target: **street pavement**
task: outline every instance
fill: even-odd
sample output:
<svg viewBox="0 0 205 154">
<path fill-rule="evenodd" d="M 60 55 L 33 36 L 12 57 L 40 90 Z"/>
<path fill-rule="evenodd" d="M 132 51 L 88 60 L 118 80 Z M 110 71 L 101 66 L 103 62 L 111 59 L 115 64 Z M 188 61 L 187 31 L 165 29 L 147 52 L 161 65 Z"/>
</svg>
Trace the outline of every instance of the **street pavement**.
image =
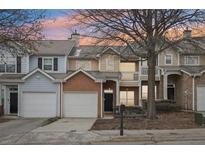
<svg viewBox="0 0 205 154">
<path fill-rule="evenodd" d="M 91 131 L 89 130 L 96 119 L 61 119 L 55 122 L 40 128 L 39 124 L 43 121 L 32 119 L 30 122 L 29 120 L 23 121 L 25 120 L 16 121 L 14 120 L 0 124 L 0 144 L 61 144 L 65 145 L 78 144 L 83 144 L 114 145 L 126 145 L 124 144 L 132 145 L 136 145 L 143 144 L 141 145 L 154 144 L 167 144 L 182 145 L 186 144 L 190 145 L 199 144 L 205 144 L 205 129 L 202 128 L 198 129 L 187 129 L 165 130 L 124 130 L 124 136 L 119 136 L 119 130 L 113 130 Z"/>
</svg>

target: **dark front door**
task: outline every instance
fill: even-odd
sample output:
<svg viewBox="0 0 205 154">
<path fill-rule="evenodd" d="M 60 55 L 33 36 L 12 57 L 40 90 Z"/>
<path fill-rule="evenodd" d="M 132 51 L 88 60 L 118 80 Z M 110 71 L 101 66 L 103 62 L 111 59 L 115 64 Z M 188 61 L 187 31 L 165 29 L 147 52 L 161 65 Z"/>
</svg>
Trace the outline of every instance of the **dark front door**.
<svg viewBox="0 0 205 154">
<path fill-rule="evenodd" d="M 16 93 L 10 93 L 10 113 L 17 113 L 18 109 L 18 94 Z"/>
<path fill-rule="evenodd" d="M 104 111 L 108 112 L 112 112 L 113 110 L 113 94 L 111 93 L 105 93 L 104 96 Z"/>
<path fill-rule="evenodd" d="M 168 99 L 170 100 L 174 100 L 175 99 L 174 96 L 174 88 L 168 88 L 168 92 L 167 90 L 168 94 Z"/>
</svg>

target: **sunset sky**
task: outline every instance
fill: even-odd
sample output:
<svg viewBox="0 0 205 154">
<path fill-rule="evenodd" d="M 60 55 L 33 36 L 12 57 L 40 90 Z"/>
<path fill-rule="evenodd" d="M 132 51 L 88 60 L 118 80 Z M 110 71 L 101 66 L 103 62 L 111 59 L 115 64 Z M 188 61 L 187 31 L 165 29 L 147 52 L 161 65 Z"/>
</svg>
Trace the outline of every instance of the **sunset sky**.
<svg viewBox="0 0 205 154">
<path fill-rule="evenodd" d="M 69 19 L 69 15 L 66 15 L 66 13 L 70 13 L 72 11 L 70 10 L 46 10 L 46 18 L 44 22 L 43 20 L 44 30 L 43 32 L 47 40 L 48 39 L 58 40 L 67 39 L 69 37 L 72 30 L 72 27 L 70 26 Z"/>
</svg>

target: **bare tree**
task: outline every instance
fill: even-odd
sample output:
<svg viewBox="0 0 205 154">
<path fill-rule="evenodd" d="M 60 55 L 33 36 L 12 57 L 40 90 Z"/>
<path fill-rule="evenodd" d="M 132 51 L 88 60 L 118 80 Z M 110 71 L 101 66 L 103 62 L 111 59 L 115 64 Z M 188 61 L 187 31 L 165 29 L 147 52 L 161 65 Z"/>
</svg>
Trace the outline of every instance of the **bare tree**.
<svg viewBox="0 0 205 154">
<path fill-rule="evenodd" d="M 42 31 L 42 20 L 44 17 L 44 10 L 0 10 L 0 49 L 5 49 L 9 50 L 12 54 L 20 53 L 22 54 L 26 53 L 35 49 L 35 45 L 33 41 L 30 40 L 36 40 L 41 39 L 43 38 Z"/>
<path fill-rule="evenodd" d="M 142 10 L 74 10 L 74 20 L 78 20 L 78 26 L 81 25 L 81 32 L 84 30 L 88 35 L 88 36 L 96 38 L 105 42 L 119 42 L 127 46 L 131 50 L 133 54 L 143 58 L 146 58 L 148 62 L 148 115 L 147 113 L 148 118 L 152 119 L 156 117 L 155 100 L 155 77 L 156 59 L 158 54 L 168 48 L 178 44 L 183 38 L 178 35 L 173 35 L 176 37 L 171 37 L 173 32 L 176 34 L 175 32 L 179 33 L 187 27 L 196 28 L 203 25 L 205 21 L 205 14 L 204 10 L 147 10 Z"/>
</svg>

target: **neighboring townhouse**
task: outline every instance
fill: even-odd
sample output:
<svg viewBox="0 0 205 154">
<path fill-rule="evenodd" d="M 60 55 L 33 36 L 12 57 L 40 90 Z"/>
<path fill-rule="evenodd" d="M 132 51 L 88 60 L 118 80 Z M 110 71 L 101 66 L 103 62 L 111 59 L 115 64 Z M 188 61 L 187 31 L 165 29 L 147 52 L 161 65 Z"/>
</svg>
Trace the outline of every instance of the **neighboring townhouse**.
<svg viewBox="0 0 205 154">
<path fill-rule="evenodd" d="M 4 58 L 1 59 L 0 70 L 0 75 L 1 113 L 8 115 L 17 115 L 23 117 L 51 117 L 60 116 L 61 84 L 61 77 L 63 78 L 67 71 L 67 56 L 75 44 L 75 41 L 70 40 L 60 41 L 48 41 L 40 41 L 40 45 L 38 42 L 37 51 L 33 54 L 28 54 L 21 56 L 11 55 L 9 52 L 1 51 L 6 53 L 4 53 Z"/>
<path fill-rule="evenodd" d="M 147 99 L 148 85 L 147 61 L 136 56 L 125 47 L 119 46 L 111 46 L 79 45 L 80 34 L 75 33 L 71 35 L 71 39 L 55 41 L 41 41 L 36 54 L 12 57 L 9 53 L 5 62 L 0 64 L 1 113 L 8 114 L 16 114 L 23 117 L 53 117 L 57 116 L 64 117 L 96 117 L 100 118 L 107 114 L 113 114 L 113 111 L 121 104 L 128 106 L 142 106 L 142 100 Z M 193 44 L 187 39 L 180 43 L 179 47 L 172 47 L 163 52 L 158 55 L 155 80 L 156 85 L 155 92 L 156 99 L 165 100 L 169 99 L 176 103 L 186 110 L 201 111 L 205 111 L 205 79 L 204 75 L 205 67 L 205 38 L 192 38 L 198 45 Z M 185 37 L 191 37 L 190 31 L 185 31 Z"/>
</svg>

